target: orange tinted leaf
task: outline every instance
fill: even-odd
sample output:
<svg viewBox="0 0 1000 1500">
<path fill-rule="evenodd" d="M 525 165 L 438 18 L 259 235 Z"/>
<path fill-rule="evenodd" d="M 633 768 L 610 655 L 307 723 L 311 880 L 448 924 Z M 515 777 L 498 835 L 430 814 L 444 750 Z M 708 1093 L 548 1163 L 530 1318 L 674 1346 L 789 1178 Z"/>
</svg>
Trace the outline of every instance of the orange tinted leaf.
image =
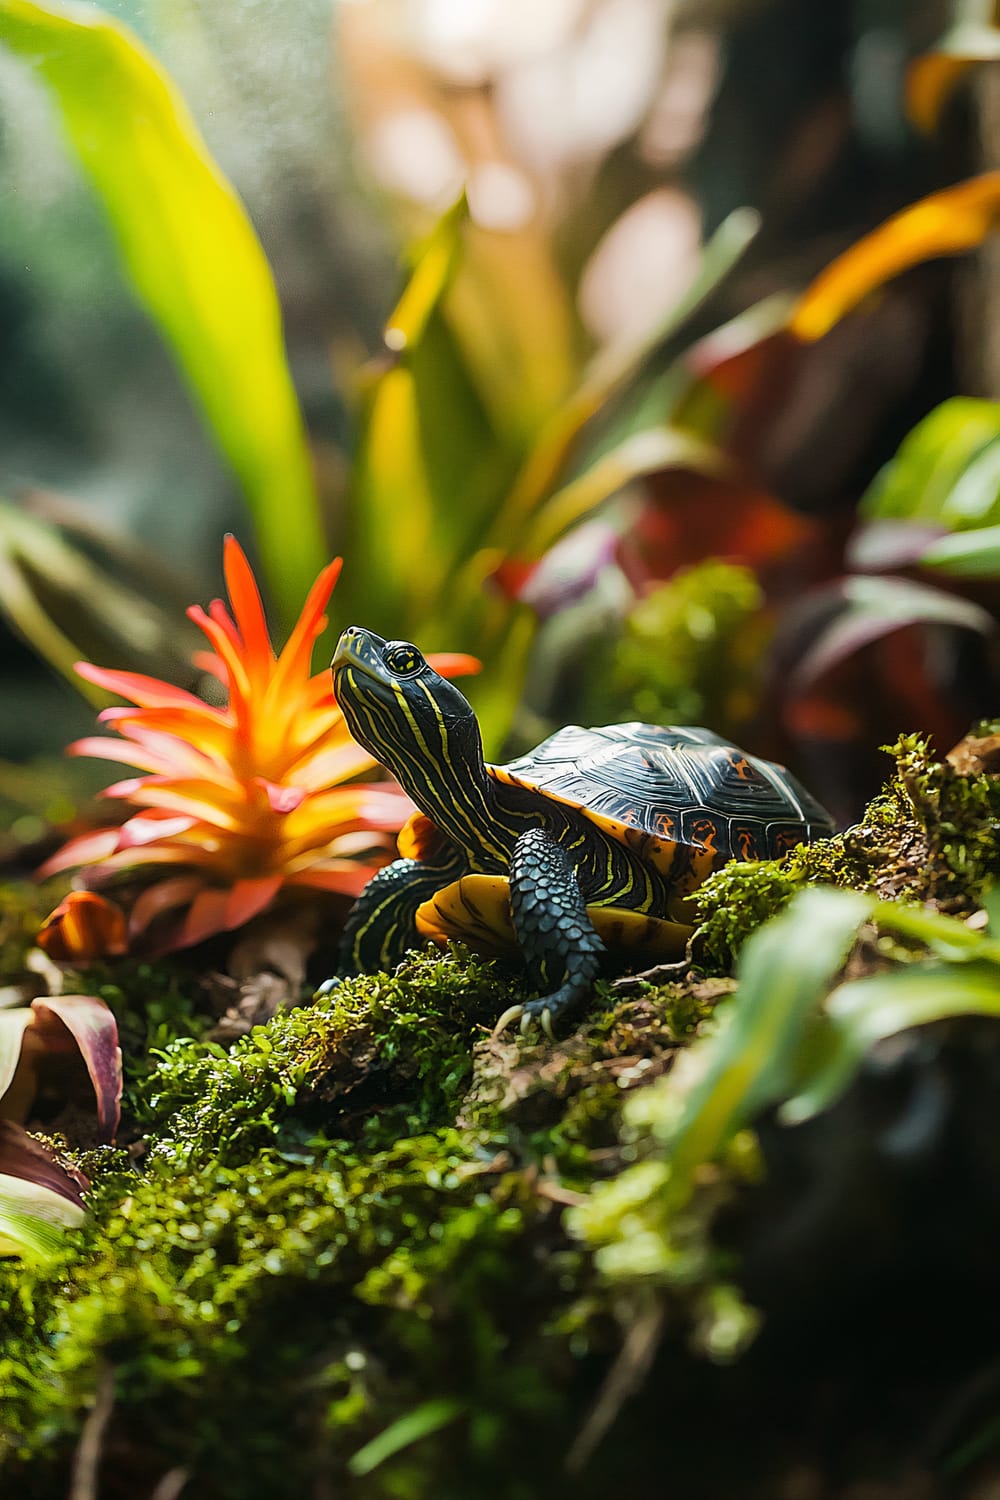
<svg viewBox="0 0 1000 1500">
<path fill-rule="evenodd" d="M 122 909 L 96 892 L 76 891 L 69 894 L 42 924 L 36 939 L 39 946 L 56 962 L 73 962 L 111 954 L 121 954 L 127 950 L 125 919 Z"/>
<path fill-rule="evenodd" d="M 225 929 L 231 930 L 249 921 L 268 907 L 283 885 L 283 876 L 277 875 L 258 879 L 238 880 L 229 891 L 225 913 Z"/>
<path fill-rule="evenodd" d="M 906 82 L 906 107 L 909 118 L 919 130 L 929 134 L 936 126 L 943 108 L 961 77 L 975 64 L 1000 59 L 1000 27 L 985 20 L 970 19 L 961 20 L 946 33 L 932 51 L 914 60 L 908 71 Z"/>
<path fill-rule="evenodd" d="M 896 214 L 832 262 L 807 289 L 790 317 L 790 331 L 805 343 L 819 339 L 872 292 L 907 269 L 929 259 L 960 254 L 978 246 L 993 229 L 1000 214 L 1000 172 L 989 172 L 927 197 Z"/>
</svg>

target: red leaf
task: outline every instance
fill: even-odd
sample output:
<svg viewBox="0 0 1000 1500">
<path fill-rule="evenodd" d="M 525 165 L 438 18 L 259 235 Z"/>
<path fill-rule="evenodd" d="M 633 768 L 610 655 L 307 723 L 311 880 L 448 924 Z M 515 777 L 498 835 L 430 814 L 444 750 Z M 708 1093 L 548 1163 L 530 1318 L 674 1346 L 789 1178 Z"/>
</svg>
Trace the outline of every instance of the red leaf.
<svg viewBox="0 0 1000 1500">
<path fill-rule="evenodd" d="M 23 1180 L 48 1189 L 79 1207 L 83 1207 L 83 1195 L 90 1185 L 88 1179 L 77 1170 L 64 1167 L 56 1158 L 52 1150 L 27 1133 L 22 1127 L 11 1121 L 0 1119 L 0 1173 Z"/>
<path fill-rule="evenodd" d="M 95 997 L 80 995 L 37 998 L 31 1008 L 37 1014 L 49 1014 L 63 1025 L 77 1044 L 94 1088 L 97 1105 L 98 1127 L 101 1140 L 112 1141 L 118 1128 L 123 1081 L 121 1052 L 115 1018 L 105 1003 Z"/>
</svg>

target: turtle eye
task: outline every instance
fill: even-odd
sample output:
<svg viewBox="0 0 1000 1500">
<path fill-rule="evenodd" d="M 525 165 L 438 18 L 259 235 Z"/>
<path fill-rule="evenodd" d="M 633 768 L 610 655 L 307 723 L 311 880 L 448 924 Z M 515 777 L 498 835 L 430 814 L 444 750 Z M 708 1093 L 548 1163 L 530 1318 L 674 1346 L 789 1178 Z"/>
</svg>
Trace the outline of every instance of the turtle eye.
<svg viewBox="0 0 1000 1500">
<path fill-rule="evenodd" d="M 397 677 L 413 676 L 425 666 L 424 658 L 412 644 L 401 642 L 388 643 L 384 652 L 383 659 L 386 666 Z"/>
</svg>

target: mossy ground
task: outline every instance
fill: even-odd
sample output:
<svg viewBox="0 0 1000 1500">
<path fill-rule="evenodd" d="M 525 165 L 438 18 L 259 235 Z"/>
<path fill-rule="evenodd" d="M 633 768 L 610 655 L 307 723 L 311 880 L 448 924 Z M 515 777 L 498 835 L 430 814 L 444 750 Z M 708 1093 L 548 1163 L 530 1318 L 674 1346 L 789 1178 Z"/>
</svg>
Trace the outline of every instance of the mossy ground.
<svg viewBox="0 0 1000 1500">
<path fill-rule="evenodd" d="M 360 1500 L 609 1495 L 629 1472 L 654 1494 L 669 1461 L 677 1495 L 708 1494 L 697 1474 L 718 1471 L 710 1431 L 692 1406 L 694 1390 L 714 1409 L 734 1380 L 746 1412 L 757 1398 L 723 1369 L 713 1386 L 705 1374 L 746 1346 L 755 1322 L 733 1282 L 737 1264 L 709 1232 L 715 1215 L 760 1169 L 752 1144 L 739 1139 L 669 1233 L 657 1218 L 655 1120 L 644 1119 L 644 1092 L 710 1017 L 736 947 L 803 882 L 824 881 L 931 900 L 950 910 L 972 909 L 996 864 L 997 784 L 989 777 L 960 778 L 912 740 L 896 747 L 896 776 L 856 830 L 770 865 L 730 866 L 706 887 L 695 954 L 703 972 L 631 995 L 603 985 L 581 1026 L 555 1045 L 489 1030 L 517 993 L 517 977 L 464 953 L 413 958 L 395 975 L 352 980 L 326 998 L 280 1014 L 227 1049 L 210 1040 L 197 977 L 179 966 L 118 966 L 82 979 L 119 1013 L 128 1076 L 121 1147 L 86 1152 L 80 1161 L 93 1180 L 88 1221 L 50 1264 L 0 1263 L 0 1478 L 23 1500 L 56 1500 L 94 1454 L 101 1497 L 176 1493 L 202 1497 L 361 1496 Z M 20 967 L 33 925 L 25 914 L 3 955 Z M 580 1473 L 567 1471 L 567 1456 L 590 1459 Z M 741 1480 L 739 1494 L 767 1493 Z"/>
</svg>

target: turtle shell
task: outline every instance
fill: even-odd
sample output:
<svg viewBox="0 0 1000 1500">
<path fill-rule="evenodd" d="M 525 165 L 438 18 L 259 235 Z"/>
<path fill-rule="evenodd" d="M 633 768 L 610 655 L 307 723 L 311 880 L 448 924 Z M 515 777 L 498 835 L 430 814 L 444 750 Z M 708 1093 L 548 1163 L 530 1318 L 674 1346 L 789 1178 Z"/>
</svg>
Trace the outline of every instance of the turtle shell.
<svg viewBox="0 0 1000 1500">
<path fill-rule="evenodd" d="M 744 752 L 708 730 L 694 727 L 663 727 L 634 722 L 600 728 L 565 727 L 507 766 L 487 766 L 502 800 L 506 786 L 557 804 L 594 826 L 604 838 L 623 843 L 666 878 L 669 888 L 668 909 L 656 917 L 636 912 L 610 894 L 587 911 L 606 944 L 666 956 L 680 952 L 691 930 L 689 897 L 707 875 L 730 859 L 776 858 L 799 843 L 832 833 L 832 819 L 812 796 L 785 768 Z M 455 936 L 495 952 L 516 945 L 509 915 L 509 885 L 502 875 L 469 874 L 445 887 L 417 911 L 417 928 L 438 941 Z M 432 858 L 441 836 L 432 821 L 418 813 L 400 836 L 400 853 L 415 858 Z"/>
</svg>

